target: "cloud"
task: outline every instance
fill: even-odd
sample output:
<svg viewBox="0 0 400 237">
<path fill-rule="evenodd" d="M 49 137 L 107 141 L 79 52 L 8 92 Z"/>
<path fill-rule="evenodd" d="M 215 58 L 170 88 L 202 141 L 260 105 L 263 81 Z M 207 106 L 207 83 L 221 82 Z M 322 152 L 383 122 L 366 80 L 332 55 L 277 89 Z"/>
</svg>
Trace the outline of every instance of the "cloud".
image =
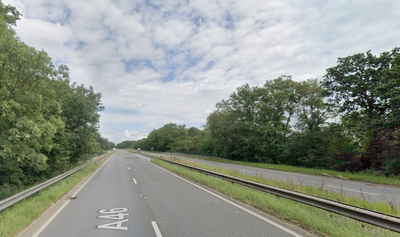
<svg viewBox="0 0 400 237">
<path fill-rule="evenodd" d="M 68 55 L 69 55 L 68 49 L 64 47 L 73 37 L 73 33 L 66 29 L 59 23 L 54 23 L 38 19 L 29 19 L 22 17 L 22 20 L 18 24 L 17 32 L 19 37 L 24 40 L 25 43 L 29 45 L 34 45 L 38 50 L 44 49 L 53 57 L 59 57 L 64 58 L 67 56 L 57 55 L 60 51 Z"/>
<path fill-rule="evenodd" d="M 124 132 L 125 138 L 129 140 L 133 138 L 137 138 L 137 135 L 140 133 L 136 130 L 132 131 L 125 130 Z"/>
<path fill-rule="evenodd" d="M 388 0 L 378 1 L 369 0 L 363 1 L 264 1 L 248 0 L 198 1 L 90 0 L 86 1 L 72 0 L 3 0 L 4 4 L 16 5 L 24 15 L 16 28 L 17 34 L 29 45 L 47 51 L 57 65 L 65 63 L 69 66 L 72 80 L 80 84 L 91 85 L 101 93 L 106 110 L 101 113 L 100 130 L 103 136 L 117 143 L 126 139 L 139 139 L 145 137 L 152 130 L 169 123 L 174 123 L 198 126 L 205 124 L 206 118 L 215 107 L 215 103 L 227 98 L 239 86 L 248 83 L 252 86 L 264 84 L 266 80 L 274 79 L 283 74 L 292 75 L 294 80 L 305 80 L 309 78 L 322 78 L 327 67 L 335 66 L 337 58 L 371 50 L 375 55 L 398 46 L 400 23 L 397 19 L 400 14 L 400 2 Z"/>
</svg>

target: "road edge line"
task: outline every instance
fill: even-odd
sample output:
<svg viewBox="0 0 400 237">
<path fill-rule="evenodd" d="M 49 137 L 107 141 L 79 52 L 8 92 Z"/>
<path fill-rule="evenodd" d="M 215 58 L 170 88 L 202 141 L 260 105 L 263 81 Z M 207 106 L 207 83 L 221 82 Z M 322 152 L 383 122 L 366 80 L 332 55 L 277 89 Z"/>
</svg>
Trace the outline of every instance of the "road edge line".
<svg viewBox="0 0 400 237">
<path fill-rule="evenodd" d="M 280 229 L 285 231 L 290 234 L 291 234 L 296 237 L 304 237 L 304 236 L 293 231 L 267 218 L 248 209 L 229 200 L 223 197 L 204 188 L 199 185 L 187 180 L 172 172 L 156 165 L 150 162 L 149 163 L 162 170 L 188 183 L 193 185 L 198 188 L 232 205 L 266 222 Z"/>
<path fill-rule="evenodd" d="M 67 200 L 49 219 L 31 236 L 33 237 L 37 237 L 55 218 L 64 208 L 70 201 L 71 200 Z M 76 196 L 79 191 L 90 181 L 105 164 L 113 157 L 115 153 L 112 156 L 96 170 L 91 177 L 87 180 L 86 181 L 72 196 Z"/>
</svg>

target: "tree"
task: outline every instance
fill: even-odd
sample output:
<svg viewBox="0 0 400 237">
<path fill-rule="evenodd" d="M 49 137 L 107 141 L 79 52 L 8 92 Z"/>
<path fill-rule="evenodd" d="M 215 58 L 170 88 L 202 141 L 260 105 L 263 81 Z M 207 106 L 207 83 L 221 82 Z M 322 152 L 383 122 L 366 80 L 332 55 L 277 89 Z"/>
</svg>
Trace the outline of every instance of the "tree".
<svg viewBox="0 0 400 237">
<path fill-rule="evenodd" d="M 292 109 L 290 112 L 292 116 L 294 109 L 294 105 L 288 105 L 289 101 L 294 103 L 294 99 L 290 96 L 293 89 L 293 84 L 290 77 L 285 76 L 271 81 L 267 81 L 263 87 L 251 87 L 247 84 L 237 88 L 236 92 L 232 93 L 229 100 L 223 100 L 216 105 L 217 109 L 207 118 L 207 125 L 216 144 L 216 153 L 226 158 L 243 160 L 269 162 L 278 163 L 277 154 L 279 153 L 278 144 L 283 142 L 289 128 L 288 124 L 290 120 L 285 115 L 287 109 Z"/>
<path fill-rule="evenodd" d="M 363 123 L 371 129 L 379 129 L 390 126 L 397 125 L 400 118 L 400 48 L 395 48 L 389 52 L 383 52 L 379 57 L 372 55 L 371 51 L 350 56 L 338 59 L 338 65 L 327 69 L 322 86 L 326 89 L 327 93 L 333 103 L 343 112 L 352 117 L 364 116 Z"/>
<path fill-rule="evenodd" d="M 352 131 L 363 130 L 365 135 L 365 133 L 370 135 L 369 144 L 367 150 L 367 168 L 372 167 L 380 169 L 387 162 L 387 158 L 393 153 L 389 150 L 400 150 L 400 146 L 392 146 L 386 137 L 400 128 L 400 48 L 398 47 L 390 51 L 381 53 L 380 56 L 375 56 L 369 51 L 338 59 L 338 65 L 327 69 L 322 85 L 326 90 L 331 102 L 338 107 L 340 112 L 344 113 L 346 118 L 347 126 L 359 128 Z M 394 159 L 400 159 L 399 154 L 398 157 L 390 157 Z"/>
<path fill-rule="evenodd" d="M 325 95 L 325 91 L 319 84 L 318 79 L 310 79 L 297 84 L 296 88 L 298 103 L 296 110 L 298 121 L 296 127 L 301 130 L 311 132 L 315 131 L 320 129 L 327 119 L 331 116 L 333 111 L 328 104 L 324 102 Z"/>
<path fill-rule="evenodd" d="M 16 26 L 16 21 L 21 19 L 19 17 L 23 15 L 13 6 L 9 5 L 4 5 L 0 0 L 0 20 L 4 21 L 8 24 L 11 25 Z"/>
<path fill-rule="evenodd" d="M 153 146 L 153 149 L 157 151 L 170 151 L 174 146 L 176 142 L 184 140 L 188 135 L 184 125 L 178 125 L 174 123 L 170 123 L 165 125 L 157 130 L 154 130 L 149 134 L 148 139 L 148 144 L 149 146 Z"/>
<path fill-rule="evenodd" d="M 200 134 L 201 132 L 201 130 L 195 127 L 191 127 L 188 129 L 188 133 L 189 137 L 194 137 Z"/>
<path fill-rule="evenodd" d="M 53 90 L 48 90 L 52 83 L 51 78 L 53 71 L 53 66 L 50 57 L 43 51 L 38 51 L 26 45 L 17 38 L 15 38 L 13 32 L 5 27 L 3 23 L 0 38 L 0 140 L 0 185 L 6 183 L 15 185 L 19 185 L 24 181 L 30 182 L 35 180 L 25 178 L 24 171 L 37 173 L 43 171 L 48 167 L 47 156 L 40 151 L 50 151 L 53 146 L 53 139 L 56 131 L 64 125 L 60 117 L 61 111 L 58 102 L 53 100 L 55 93 Z"/>
<path fill-rule="evenodd" d="M 324 101 L 324 91 L 316 79 L 311 79 L 301 82 L 294 82 L 290 76 L 282 76 L 276 79 L 267 81 L 262 87 L 251 87 L 247 84 L 237 88 L 236 92 L 232 93 L 228 100 L 223 100 L 216 105 L 217 109 L 207 117 L 207 125 L 214 143 L 215 152 L 220 156 L 231 159 L 297 165 L 328 167 L 332 164 L 332 148 L 329 141 L 332 137 L 332 129 L 325 128 L 326 120 L 333 114 L 330 108 Z"/>
<path fill-rule="evenodd" d="M 122 141 L 122 142 L 117 144 L 115 147 L 119 149 L 126 149 L 133 145 L 134 143 L 135 145 L 135 141 L 131 141 L 127 140 L 126 141 Z"/>
<path fill-rule="evenodd" d="M 61 108 L 62 112 L 61 115 L 65 124 L 66 133 L 69 140 L 69 146 L 72 162 L 73 162 L 80 156 L 101 151 L 100 147 L 96 145 L 96 149 L 92 145 L 96 143 L 96 134 L 98 130 L 98 126 L 100 115 L 97 113 L 105 109 L 101 102 L 101 93 L 96 93 L 92 87 L 86 88 L 82 85 L 78 86 L 75 84 L 71 84 L 69 89 L 64 90 L 64 93 L 60 94 L 58 99 L 62 101 Z M 61 74 L 68 74 L 68 69 L 65 65 L 59 72 Z"/>
<path fill-rule="evenodd" d="M 47 52 L 27 46 L 19 39 L 12 28 L 21 15 L 14 7 L 0 3 L 0 156 L 0 199 L 9 195 L 13 189 L 21 185 L 27 185 L 41 181 L 63 171 L 81 155 L 101 151 L 100 143 L 96 141 L 98 130 L 99 113 L 103 108 L 100 102 L 101 94 L 94 92 L 93 88 L 89 87 L 70 85 L 68 68 L 62 65 L 56 70 Z"/>
</svg>

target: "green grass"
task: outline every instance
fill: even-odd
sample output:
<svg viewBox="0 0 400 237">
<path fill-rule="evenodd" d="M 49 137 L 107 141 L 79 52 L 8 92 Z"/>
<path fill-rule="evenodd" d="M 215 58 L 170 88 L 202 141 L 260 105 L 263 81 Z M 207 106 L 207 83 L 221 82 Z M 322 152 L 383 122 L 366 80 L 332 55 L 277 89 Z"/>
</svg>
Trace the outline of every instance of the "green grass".
<svg viewBox="0 0 400 237">
<path fill-rule="evenodd" d="M 43 180 L 31 184 L 29 185 L 20 186 L 20 187 L 13 189 L 7 195 L 0 199 L 1 200 L 3 200 L 12 196 L 23 191 L 35 186 L 41 183 L 46 181 L 47 180 Z M 69 164 L 66 170 L 53 173 L 51 177 L 48 178 L 48 180 L 62 174 L 80 166 L 86 163 L 89 160 L 84 160 L 86 161 L 77 161 L 77 162 L 73 164 Z M 115 151 L 106 151 L 105 154 L 109 154 Z"/>
<path fill-rule="evenodd" d="M 46 210 L 54 204 L 74 187 L 83 179 L 96 169 L 101 163 L 94 163 L 89 165 L 81 170 L 41 191 L 37 194 L 31 196 L 0 212 L 0 237 L 16 236 L 19 232 L 28 226 Z"/>
<path fill-rule="evenodd" d="M 260 163 L 245 162 L 233 161 L 232 162 L 228 161 L 228 163 L 238 164 L 243 165 L 262 168 L 278 170 L 310 174 L 319 175 L 328 177 L 332 177 L 344 179 L 354 180 L 373 183 L 400 186 L 400 181 L 399 177 L 393 176 L 386 177 L 386 176 L 377 173 L 373 174 L 366 174 L 354 172 L 343 172 L 330 170 L 309 168 L 292 166 Z M 206 159 L 209 160 L 221 162 L 227 162 L 222 160 L 214 159 Z"/>
<path fill-rule="evenodd" d="M 233 198 L 240 200 L 246 204 L 251 205 L 263 211 L 274 215 L 281 219 L 286 220 L 307 229 L 313 233 L 325 236 L 340 237 L 346 236 L 347 237 L 358 236 L 362 237 L 377 236 L 389 237 L 396 236 L 400 236 L 400 234 L 357 221 L 349 218 L 303 204 L 292 201 L 284 198 L 280 198 L 263 192 L 242 186 L 223 180 L 168 163 L 158 159 L 152 159 L 152 162 L 190 179 L 226 194 Z"/>
<path fill-rule="evenodd" d="M 325 191 L 322 184 L 320 188 L 303 185 L 289 178 L 286 182 L 282 181 L 274 180 L 267 179 L 257 175 L 256 176 L 246 175 L 234 170 L 225 169 L 197 163 L 175 158 L 169 160 L 171 160 L 178 163 L 182 163 L 188 165 L 228 175 L 252 181 L 286 189 L 311 195 L 316 196 L 335 201 L 340 202 L 359 207 L 395 216 L 400 217 L 400 207 L 398 207 L 396 203 L 391 202 L 387 203 L 377 202 L 369 202 L 367 197 L 360 198 L 352 197 L 345 195 L 345 191 L 338 193 Z"/>
<path fill-rule="evenodd" d="M 201 157 L 201 159 L 218 162 L 242 165 L 253 167 L 285 171 L 301 173 L 319 175 L 328 177 L 332 177 L 344 179 L 354 180 L 373 183 L 391 185 L 396 186 L 400 186 L 400 178 L 396 176 L 391 176 L 387 177 L 377 172 L 369 174 L 353 172 L 344 172 L 322 169 L 310 168 L 295 166 L 283 165 L 263 163 L 259 163 L 238 161 L 229 160 L 225 159 L 205 157 Z M 181 154 L 170 154 L 176 156 L 181 156 L 191 158 L 197 158 L 199 157 Z"/>
</svg>

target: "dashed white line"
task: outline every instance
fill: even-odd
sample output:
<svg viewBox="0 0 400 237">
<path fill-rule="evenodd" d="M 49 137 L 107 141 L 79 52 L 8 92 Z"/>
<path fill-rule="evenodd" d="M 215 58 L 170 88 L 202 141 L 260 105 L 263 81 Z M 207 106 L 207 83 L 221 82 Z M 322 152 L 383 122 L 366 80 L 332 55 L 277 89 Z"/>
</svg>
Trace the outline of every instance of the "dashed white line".
<svg viewBox="0 0 400 237">
<path fill-rule="evenodd" d="M 243 172 L 254 173 L 253 171 L 244 170 L 242 169 L 238 169 L 238 170 Z"/>
<path fill-rule="evenodd" d="M 157 237 L 162 237 L 162 235 L 155 221 L 150 222 L 152 223 L 152 225 Z"/>
<path fill-rule="evenodd" d="M 137 184 L 137 182 L 135 178 L 133 178 L 134 183 Z"/>
<path fill-rule="evenodd" d="M 130 167 L 127 168 L 130 170 Z"/>
<path fill-rule="evenodd" d="M 378 196 L 381 196 L 378 194 L 372 193 L 359 191 L 351 189 L 344 188 L 330 185 L 325 185 L 328 187 L 334 188 L 341 189 L 354 192 L 366 194 Z"/>
</svg>

